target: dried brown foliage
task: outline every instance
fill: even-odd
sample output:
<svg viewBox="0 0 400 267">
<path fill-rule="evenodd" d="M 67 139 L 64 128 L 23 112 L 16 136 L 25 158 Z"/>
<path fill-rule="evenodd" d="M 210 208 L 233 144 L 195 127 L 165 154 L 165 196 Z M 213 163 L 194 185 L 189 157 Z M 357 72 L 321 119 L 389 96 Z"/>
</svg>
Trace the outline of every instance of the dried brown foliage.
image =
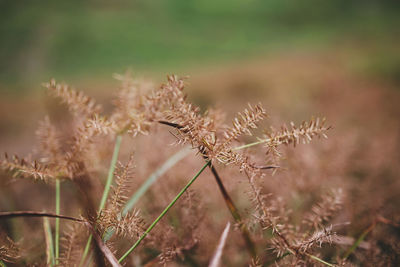
<svg viewBox="0 0 400 267">
<path fill-rule="evenodd" d="M 158 255 L 159 263 L 164 265 L 174 260 L 183 261 L 192 254 L 193 254 L 197 251 L 197 247 L 200 240 L 199 228 L 204 216 L 203 208 L 200 199 L 193 191 L 189 190 L 184 195 L 177 215 L 178 223 L 177 225 L 164 225 L 164 231 L 157 231 L 151 240 L 152 243 L 157 244 L 162 248 L 161 253 Z"/>
<path fill-rule="evenodd" d="M 341 210 L 351 196 L 345 182 L 334 184 L 320 178 L 329 175 L 345 176 L 342 160 L 351 158 L 361 151 L 340 151 L 329 148 L 332 154 L 341 153 L 338 161 L 324 162 L 321 151 L 300 145 L 325 136 L 330 127 L 325 125 L 325 119 L 314 118 L 297 126 L 292 122 L 289 127 L 284 125 L 278 130 L 264 125 L 267 113 L 261 104 L 249 105 L 229 122 L 225 118 L 229 116 L 220 107 L 203 110 L 189 100 L 185 92 L 185 80 L 174 75 L 168 76 L 167 81 L 157 89 L 150 83 L 135 80 L 127 73 L 115 77 L 122 82 L 112 108 L 106 112 L 91 98 L 65 85 L 50 81 L 46 86 L 51 94 L 67 105 L 73 116 L 68 133 L 64 133 L 47 117 L 40 123 L 37 132 L 39 143 L 35 156 L 36 160 L 5 156 L 0 167 L 13 176 L 51 182 L 61 178 L 66 184 L 63 212 L 85 217 L 79 224 L 75 223 L 68 229 L 61 223 L 63 231 L 59 261 L 60 266 L 73 266 L 79 264 L 89 232 L 87 226 L 103 237 L 112 230 L 115 235 L 98 249 L 119 256 L 144 233 L 147 227 L 179 191 L 192 172 L 199 169 L 199 161 L 210 160 L 215 174 L 218 167 L 220 179 L 226 186 L 226 194 L 232 198 L 241 214 L 249 213 L 235 221 L 236 226 L 224 241 L 225 247 L 217 262 L 224 266 L 270 266 L 313 266 L 335 264 L 342 266 L 364 263 L 363 257 L 368 254 L 374 264 L 398 262 L 396 227 L 396 221 L 377 220 L 372 229 L 378 229 L 387 239 L 368 240 L 368 246 L 361 245 L 345 260 L 342 251 L 348 249 L 358 236 L 347 231 L 345 222 L 352 220 Z M 209 263 L 221 233 L 221 226 L 229 217 L 217 187 L 209 177 L 201 177 L 167 214 L 127 260 L 127 267 L 137 263 L 175 266 L 181 263 L 203 266 Z M 191 157 L 167 172 L 135 206 L 130 212 L 123 212 L 126 202 L 152 172 L 166 160 L 171 143 L 189 145 L 202 156 L 197 158 Z M 111 154 L 110 140 L 127 133 L 131 138 L 125 139 L 120 158 L 127 159 L 125 164 L 120 163 L 114 174 L 115 181 L 104 208 L 98 212 L 96 207 L 105 181 L 97 178 L 105 177 Z M 4 261 L 19 260 L 19 253 L 9 238 L 0 247 L 0 259 Z M 276 169 L 282 164 L 289 170 L 272 178 L 270 169 Z M 257 254 L 250 256 L 246 253 L 251 241 Z M 30 263 L 39 262 L 46 255 L 43 250 L 36 259 L 29 259 Z M 105 256 L 90 248 L 91 259 Z M 250 242 L 243 242 L 243 230 L 250 232 Z M 32 235 L 37 243 L 44 238 Z M 386 230 L 378 228 L 378 221 Z M 382 247 L 392 251 L 386 254 Z M 164 134 L 168 129 L 173 135 Z M 132 149 L 135 153 L 135 163 L 132 155 Z M 342 147 L 351 147 L 344 142 Z"/>
<path fill-rule="evenodd" d="M 3 236 L 1 237 L 0 254 L 0 261 L 2 261 L 10 263 L 16 262 L 21 256 L 21 252 L 19 247 L 17 243 L 16 243 L 7 236 Z"/>
<path fill-rule="evenodd" d="M 144 231 L 144 223 L 139 210 L 134 210 L 128 213 L 124 214 L 123 211 L 124 206 L 128 198 L 127 194 L 129 191 L 130 184 L 133 179 L 133 157 L 132 154 L 129 160 L 124 167 L 121 163 L 115 174 L 116 179 L 112 194 L 105 209 L 101 211 L 98 222 L 104 232 L 111 229 L 116 232 L 114 233 L 121 237 L 128 237 L 133 240 L 139 237 Z"/>
<path fill-rule="evenodd" d="M 20 158 L 15 155 L 10 158 L 6 152 L 4 155 L 4 159 L 1 160 L 0 163 L 3 169 L 8 171 L 12 173 L 14 177 L 21 177 L 28 178 L 33 177 L 34 179 L 47 180 L 56 176 L 56 173 L 52 170 L 46 165 L 43 165 L 37 162 L 36 160 L 32 161 L 28 159 Z"/>
<path fill-rule="evenodd" d="M 96 104 L 94 100 L 87 96 L 81 91 L 77 91 L 65 84 L 60 84 L 53 79 L 48 83 L 43 85 L 48 88 L 49 93 L 55 96 L 60 98 L 62 102 L 66 104 L 72 113 L 77 116 L 81 115 L 86 116 L 91 116 L 97 114 L 101 111 L 101 105 Z"/>
</svg>

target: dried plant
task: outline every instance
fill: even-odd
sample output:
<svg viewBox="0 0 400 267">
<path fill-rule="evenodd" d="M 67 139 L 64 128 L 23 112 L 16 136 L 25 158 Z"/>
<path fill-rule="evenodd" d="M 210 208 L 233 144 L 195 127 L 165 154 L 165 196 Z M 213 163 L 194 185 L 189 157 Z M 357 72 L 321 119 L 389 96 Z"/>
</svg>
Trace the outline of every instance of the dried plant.
<svg viewBox="0 0 400 267">
<path fill-rule="evenodd" d="M 6 152 L 4 155 L 4 159 L 0 162 L 2 169 L 12 172 L 14 177 L 19 177 L 28 178 L 33 177 L 34 179 L 38 179 L 46 181 L 51 178 L 53 178 L 58 174 L 49 168 L 49 166 L 40 164 L 36 160 L 32 161 L 28 159 L 20 158 L 14 155 L 11 159 Z"/>
<path fill-rule="evenodd" d="M 128 237 L 132 239 L 138 238 L 144 231 L 144 222 L 138 210 L 134 210 L 129 213 L 123 213 L 124 206 L 128 198 L 127 194 L 129 191 L 130 184 L 133 179 L 133 154 L 125 165 L 120 164 L 115 173 L 116 181 L 116 186 L 113 187 L 113 191 L 110 197 L 105 209 L 101 211 L 98 221 L 104 233 L 108 230 L 113 230 L 117 236 Z"/>
<path fill-rule="evenodd" d="M 330 219 L 337 211 L 341 209 L 343 201 L 343 193 L 342 189 L 337 189 L 329 192 L 323 195 L 321 201 L 317 203 L 311 208 L 311 212 L 305 215 L 304 222 L 309 225 L 314 227 L 314 229 L 318 229 L 320 227 Z"/>
<path fill-rule="evenodd" d="M 304 253 L 308 251 L 317 246 L 321 247 L 323 243 L 327 243 L 332 244 L 333 240 L 335 239 L 336 235 L 332 230 L 332 226 L 331 226 L 324 228 L 315 232 L 307 239 L 302 241 L 298 244 L 296 246 L 300 252 L 300 253 Z"/>
<path fill-rule="evenodd" d="M 184 260 L 188 255 L 192 254 L 196 251 L 199 241 L 199 227 L 204 216 L 202 204 L 198 196 L 192 190 L 188 190 L 182 197 L 182 203 L 178 212 L 178 217 L 180 229 L 177 229 L 176 226 L 165 225 L 164 227 L 165 231 L 155 232 L 151 239 L 151 243 L 160 244 L 162 248 L 161 252 L 158 256 L 159 263 L 164 265 L 174 260 Z"/>
<path fill-rule="evenodd" d="M 18 244 L 16 243 L 7 236 L 2 236 L 1 240 L 0 251 L 0 264 L 2 261 L 12 263 L 17 261 L 21 256 L 21 252 Z"/>
<path fill-rule="evenodd" d="M 262 106 L 258 104 L 253 108 L 249 103 L 247 108 L 241 113 L 239 112 L 237 117 L 232 121 L 233 126 L 225 130 L 224 135 L 225 140 L 223 142 L 223 146 L 228 146 L 233 140 L 237 140 L 241 136 L 245 134 L 252 135 L 250 129 L 256 129 L 258 123 L 266 117 L 266 112 Z"/>
<path fill-rule="evenodd" d="M 83 242 L 82 236 L 85 236 L 86 232 L 84 228 L 77 224 L 72 224 L 67 227 L 67 230 L 64 231 L 64 235 L 61 239 L 62 252 L 59 259 L 59 266 L 65 266 L 69 265 L 74 266 L 79 264 L 79 260 L 83 252 Z"/>
<path fill-rule="evenodd" d="M 282 258 L 289 254 L 294 256 L 296 264 L 309 261 L 314 264 L 317 261 L 323 262 L 320 258 L 308 253 L 314 248 L 319 247 L 324 243 L 332 244 L 336 234 L 332 230 L 332 226 L 323 227 L 322 223 L 329 219 L 332 214 L 340 208 L 340 202 L 341 194 L 336 195 L 332 194 L 337 198 L 335 203 L 330 203 L 336 210 L 330 210 L 326 210 L 327 214 L 321 214 L 321 210 L 314 207 L 321 207 L 321 204 L 318 204 L 313 207 L 314 214 L 320 215 L 320 220 L 315 219 L 320 224 L 312 225 L 316 231 L 310 234 L 306 231 L 299 233 L 300 227 L 292 224 L 289 219 L 291 211 L 286 208 L 280 199 L 273 199 L 272 196 L 262 193 L 262 189 L 257 181 L 258 176 L 246 174 L 250 185 L 250 195 L 253 201 L 256 213 L 254 214 L 255 218 L 260 224 L 263 230 L 271 230 L 272 237 L 269 241 L 269 246 L 276 254 L 278 258 Z M 324 200 L 328 200 L 327 196 Z M 341 190 L 336 191 L 341 193 Z M 320 227 L 319 229 L 315 227 Z"/>
<path fill-rule="evenodd" d="M 61 149 L 60 138 L 59 134 L 56 128 L 52 125 L 48 116 L 46 116 L 43 121 L 39 122 L 39 127 L 36 133 L 37 138 L 39 142 L 39 150 L 41 154 L 40 162 L 46 164 L 55 166 L 60 159 L 60 153 Z"/>
<path fill-rule="evenodd" d="M 272 126 L 270 131 L 266 130 L 264 138 L 259 140 L 259 143 L 262 143 L 267 149 L 267 154 L 270 154 L 274 157 L 280 157 L 281 153 L 277 149 L 278 146 L 283 144 L 288 145 L 292 144 L 295 146 L 302 142 L 305 144 L 310 142 L 314 137 L 321 137 L 327 138 L 326 132 L 332 127 L 328 126 L 325 126 L 325 119 L 316 118 L 316 119 L 313 118 L 308 122 L 305 121 L 297 128 L 293 122 L 290 123 L 291 128 L 287 128 L 284 124 L 279 131 L 275 130 Z"/>
<path fill-rule="evenodd" d="M 303 198 L 304 191 L 296 190 L 295 182 L 304 182 L 304 176 L 311 175 L 303 169 L 312 170 L 315 176 L 320 175 L 310 165 L 320 163 L 315 160 L 308 164 L 292 165 L 293 179 L 271 177 L 271 169 L 279 169 L 285 152 L 293 145 L 302 157 L 310 156 L 301 144 L 307 144 L 314 138 L 327 138 L 327 131 L 332 127 L 326 126 L 325 119 L 314 118 L 297 126 L 293 123 L 278 130 L 270 127 L 258 136 L 267 115 L 261 103 L 254 105 L 250 104 L 233 119 L 231 124 L 226 122 L 224 109 L 218 108 L 203 109 L 188 100 L 185 90 L 185 80 L 175 75 L 168 76 L 166 83 L 155 89 L 151 83 L 135 80 L 128 73 L 114 76 L 122 82 L 111 110 L 104 111 L 92 98 L 64 84 L 59 84 L 52 80 L 45 85 L 50 93 L 68 106 L 74 118 L 65 134 L 47 117 L 39 123 L 37 134 L 39 145 L 33 154 L 36 159 L 5 156 L 0 163 L 7 176 L 30 178 L 54 185 L 56 190 L 55 213 L 35 211 L 0 213 L 0 219 L 21 216 L 45 216 L 57 219 L 54 225 L 54 265 L 64 266 L 104 265 L 106 261 L 113 266 L 156 263 L 169 266 L 175 262 L 189 262 L 195 267 L 209 264 L 216 247 L 206 245 L 212 242 L 217 245 L 222 222 L 226 222 L 225 216 L 233 216 L 235 226 L 227 239 L 227 229 L 223 234 L 211 265 L 216 267 L 224 258 L 228 265 L 242 266 L 246 264 L 250 266 L 311 266 L 322 265 L 329 266 L 350 264 L 360 262 L 357 249 L 361 241 L 374 229 L 377 222 L 397 229 L 396 220 L 378 219 L 359 239 L 349 238 L 342 233 L 340 237 L 354 241 L 345 257 L 338 252 L 332 252 L 334 246 L 350 246 L 337 239 L 336 232 L 344 231 L 342 207 L 347 200 L 346 188 L 327 191 L 320 190 L 321 184 L 304 185 L 300 188 L 312 188 L 313 192 Z M 147 181 L 141 176 L 151 173 L 164 162 L 171 143 L 189 145 L 199 154 L 203 167 L 187 182 L 188 173 L 200 168 L 197 160 L 188 157 L 183 163 L 169 164 L 166 170 L 163 164 L 161 176 L 150 191 L 145 193 L 149 186 L 140 186 Z M 0 245 L 0 260 L 20 262 L 20 252 L 9 238 Z M 217 185 L 206 177 L 196 180 L 209 167 Z M 132 194 L 144 196 L 127 208 L 127 201 Z M 248 183 L 248 199 L 243 194 L 243 181 Z M 63 219 L 73 221 L 69 228 L 58 222 Z M 223 199 L 228 209 L 227 215 L 219 207 Z M 43 237 L 32 234 L 36 243 L 43 242 Z M 385 254 L 377 247 L 375 259 Z M 115 144 L 110 163 L 111 146 L 112 139 Z M 45 228 L 52 233 L 52 220 Z M 388 260 L 382 258 L 381 262 L 396 262 L 396 258 Z M 167 128 L 173 135 L 162 134 Z M 45 259 L 44 252 L 35 259 Z M 135 168 L 131 150 L 135 151 Z M 61 230 L 61 246 L 57 246 Z M 121 144 L 124 135 L 130 136 Z M 392 240 L 388 247 L 396 247 Z M 73 213 L 72 217 L 63 213 Z M 117 163 L 119 159 L 126 164 Z M 105 165 L 109 167 L 107 175 Z"/>
<path fill-rule="evenodd" d="M 59 97 L 63 103 L 65 103 L 73 114 L 77 116 L 81 115 L 86 116 L 91 116 L 97 114 L 101 111 L 101 105 L 96 104 L 94 100 L 87 96 L 81 91 L 77 91 L 71 88 L 65 84 L 61 84 L 57 83 L 53 78 L 49 83 L 45 83 L 44 86 L 48 88 L 49 93 L 54 96 Z"/>
</svg>

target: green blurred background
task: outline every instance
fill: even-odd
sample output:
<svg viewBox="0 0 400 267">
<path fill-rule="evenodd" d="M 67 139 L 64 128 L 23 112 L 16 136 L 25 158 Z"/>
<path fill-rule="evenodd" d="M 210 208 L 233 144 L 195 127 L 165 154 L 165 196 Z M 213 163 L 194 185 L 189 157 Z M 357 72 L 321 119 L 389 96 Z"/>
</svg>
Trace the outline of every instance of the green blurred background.
<svg viewBox="0 0 400 267">
<path fill-rule="evenodd" d="M 399 83 L 400 75 L 399 37 L 400 33 L 399 0 L 304 0 L 300 1 L 284 0 L 197 0 L 151 0 L 79 1 L 75 0 L 63 1 L 0 1 L 0 88 L 3 92 L 22 91 L 36 87 L 51 77 L 70 82 L 95 79 L 99 82 L 110 79 L 113 72 L 122 72 L 128 67 L 140 72 L 190 74 L 190 70 L 214 65 L 229 64 L 274 53 L 297 50 L 339 49 L 351 43 L 354 51 L 363 50 L 362 65 L 369 70 Z"/>
</svg>

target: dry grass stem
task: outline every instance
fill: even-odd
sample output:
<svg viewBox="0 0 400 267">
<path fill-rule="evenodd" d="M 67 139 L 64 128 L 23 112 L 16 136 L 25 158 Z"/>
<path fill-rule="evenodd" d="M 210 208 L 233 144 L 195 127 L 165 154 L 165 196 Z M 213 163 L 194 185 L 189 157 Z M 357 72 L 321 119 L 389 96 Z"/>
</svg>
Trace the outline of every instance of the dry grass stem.
<svg viewBox="0 0 400 267">
<path fill-rule="evenodd" d="M 399 218 L 393 212 L 397 206 L 395 190 L 387 190 L 388 186 L 397 188 L 398 136 L 388 130 L 384 133 L 355 130 L 312 146 L 306 145 L 316 139 L 326 140 L 330 127 L 323 118 L 314 117 L 297 125 L 292 122 L 277 129 L 270 126 L 276 120 L 255 97 L 239 113 L 233 109 L 244 104 L 242 98 L 210 107 L 215 93 L 187 91 L 186 79 L 171 74 L 159 87 L 145 80 L 134 79 L 128 71 L 124 75 L 113 75 L 121 83 L 113 100 L 108 103 L 105 97 L 100 98 L 104 108 L 84 93 L 52 80 L 45 85 L 50 95 L 60 99 L 72 115 L 66 116 L 53 105 L 49 109 L 53 113 L 41 120 L 36 131 L 37 143 L 30 152 L 24 145 L 20 156 L 4 155 L 0 161 L 2 190 L 0 203 L 5 211 L 0 212 L 0 264 L 68 266 L 115 266 L 128 265 L 149 266 L 156 264 L 167 266 L 189 265 L 194 266 L 323 266 L 398 266 Z M 16 217 L 45 218 L 43 225 L 34 219 L 7 220 Z M 230 223 L 220 232 L 228 218 L 233 218 L 235 225 L 230 234 Z M 335 111 L 326 111 L 332 121 L 339 121 Z M 391 121 L 395 113 L 387 111 L 385 118 Z M 56 213 L 36 212 L 31 210 L 54 210 L 54 202 Z M 297 105 L 290 105 L 297 120 Z M 13 179 L 18 177 L 30 179 L 38 183 Z M 325 96 L 316 94 L 314 98 L 326 101 Z M 185 180 L 194 169 L 196 173 L 189 181 Z M 354 118 L 350 124 L 355 123 L 357 112 L 352 111 Z M 282 118 L 291 113 L 283 110 Z M 192 150 L 198 155 L 187 156 Z M 273 101 L 276 95 L 270 88 Z M 214 249 L 208 244 L 219 244 Z"/>
</svg>

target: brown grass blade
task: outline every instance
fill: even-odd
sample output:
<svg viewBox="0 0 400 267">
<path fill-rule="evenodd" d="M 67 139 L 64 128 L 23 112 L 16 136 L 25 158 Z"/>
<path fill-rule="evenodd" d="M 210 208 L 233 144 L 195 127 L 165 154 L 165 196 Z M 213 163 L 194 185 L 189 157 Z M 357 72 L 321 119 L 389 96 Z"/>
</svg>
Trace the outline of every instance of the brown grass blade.
<svg viewBox="0 0 400 267">
<path fill-rule="evenodd" d="M 230 228 L 230 222 L 228 222 L 220 238 L 219 243 L 212 259 L 209 265 L 209 267 L 218 267 L 220 264 L 222 254 L 224 246 L 225 246 L 226 240 L 227 239 Z"/>
</svg>

